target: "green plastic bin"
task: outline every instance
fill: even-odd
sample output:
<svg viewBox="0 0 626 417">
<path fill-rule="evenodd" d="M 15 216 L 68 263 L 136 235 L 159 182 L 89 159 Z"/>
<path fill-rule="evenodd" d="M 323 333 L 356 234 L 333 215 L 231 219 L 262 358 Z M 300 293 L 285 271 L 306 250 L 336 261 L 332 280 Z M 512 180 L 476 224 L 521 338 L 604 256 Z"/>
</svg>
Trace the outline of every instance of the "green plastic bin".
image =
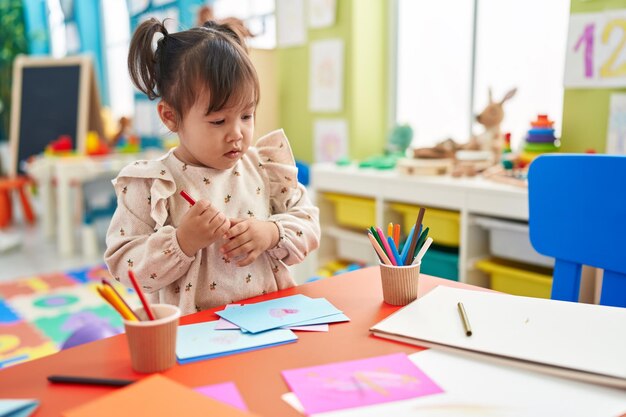
<svg viewBox="0 0 626 417">
<path fill-rule="evenodd" d="M 458 265 L 459 259 L 458 250 L 445 249 L 432 246 L 426 253 L 423 259 L 420 268 L 420 272 L 425 274 L 457 281 L 459 280 L 459 270 Z"/>
</svg>

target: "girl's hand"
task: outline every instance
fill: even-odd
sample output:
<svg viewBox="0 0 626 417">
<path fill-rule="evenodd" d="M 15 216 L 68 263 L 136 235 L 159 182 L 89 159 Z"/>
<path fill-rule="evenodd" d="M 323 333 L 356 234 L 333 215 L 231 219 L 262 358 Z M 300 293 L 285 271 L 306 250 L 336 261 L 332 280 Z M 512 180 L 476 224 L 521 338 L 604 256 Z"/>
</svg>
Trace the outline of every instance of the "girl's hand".
<svg viewBox="0 0 626 417">
<path fill-rule="evenodd" d="M 226 232 L 225 237 L 230 240 L 224 245 L 220 249 L 226 258 L 243 257 L 237 263 L 238 266 L 247 266 L 254 262 L 260 254 L 277 245 L 279 238 L 279 230 L 275 223 L 267 221 L 263 221 L 252 218 L 250 219 L 230 219 L 231 228 Z"/>
<path fill-rule="evenodd" d="M 198 200 L 183 217 L 181 222 L 176 231 L 176 236 L 181 250 L 188 256 L 192 256 L 199 250 L 210 245 L 223 236 L 230 229 L 230 222 L 226 216 L 215 208 L 208 200 Z"/>
</svg>

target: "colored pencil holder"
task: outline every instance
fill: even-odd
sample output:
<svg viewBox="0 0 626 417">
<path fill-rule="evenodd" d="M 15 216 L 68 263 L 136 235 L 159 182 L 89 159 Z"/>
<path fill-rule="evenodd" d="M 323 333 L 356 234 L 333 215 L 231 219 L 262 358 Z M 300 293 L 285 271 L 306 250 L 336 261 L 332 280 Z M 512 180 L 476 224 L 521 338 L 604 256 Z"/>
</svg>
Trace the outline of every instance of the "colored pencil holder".
<svg viewBox="0 0 626 417">
<path fill-rule="evenodd" d="M 380 270 L 383 294 L 383 298 L 386 303 L 393 305 L 405 305 L 417 299 L 420 268 L 420 262 L 415 265 L 403 266 L 395 266 L 380 264 Z"/>
<path fill-rule="evenodd" d="M 134 311 L 141 321 L 130 321 L 124 320 L 124 324 L 130 352 L 131 366 L 136 372 L 149 373 L 163 371 L 172 367 L 176 362 L 176 345 L 177 331 L 180 315 L 180 310 L 177 306 L 165 304 L 152 304 L 151 308 L 156 320 L 149 320 L 142 306 Z"/>
</svg>

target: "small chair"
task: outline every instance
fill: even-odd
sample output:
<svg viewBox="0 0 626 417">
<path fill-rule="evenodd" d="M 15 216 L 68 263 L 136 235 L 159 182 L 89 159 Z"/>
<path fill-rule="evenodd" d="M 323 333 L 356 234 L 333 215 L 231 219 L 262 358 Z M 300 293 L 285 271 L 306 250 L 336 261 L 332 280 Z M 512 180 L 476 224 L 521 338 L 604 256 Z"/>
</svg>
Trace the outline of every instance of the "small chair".
<svg viewBox="0 0 626 417">
<path fill-rule="evenodd" d="M 12 210 L 12 205 L 13 205 L 11 196 L 15 190 L 18 194 L 22 207 L 25 221 L 33 225 L 35 221 L 35 217 L 26 188 L 33 182 L 28 177 L 22 176 L 18 176 L 16 177 L 0 177 L 0 228 L 8 226 L 11 224 L 13 215 Z"/>
<path fill-rule="evenodd" d="M 581 267 L 585 265 L 604 269 L 600 304 L 613 306 L 626 307 L 626 156 L 579 154 L 541 155 L 531 163 L 528 176 L 529 192 L 529 227 L 531 244 L 539 253 L 556 258 L 551 299 L 578 301 L 579 296 Z"/>
</svg>

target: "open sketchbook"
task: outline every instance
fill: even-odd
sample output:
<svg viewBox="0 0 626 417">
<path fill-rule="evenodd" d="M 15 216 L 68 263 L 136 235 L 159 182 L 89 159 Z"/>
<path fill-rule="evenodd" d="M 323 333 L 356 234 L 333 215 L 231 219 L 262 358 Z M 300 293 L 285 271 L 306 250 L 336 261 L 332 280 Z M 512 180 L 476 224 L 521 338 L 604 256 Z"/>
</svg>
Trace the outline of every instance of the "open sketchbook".
<svg viewBox="0 0 626 417">
<path fill-rule="evenodd" d="M 486 357 L 502 363 L 517 365 L 549 373 L 626 389 L 626 309 L 620 308 L 524 297 L 439 286 L 426 295 L 406 306 L 369 329 L 377 336 L 427 347 Z M 457 307 L 457 302 L 462 302 L 467 313 L 473 332 L 472 336 L 466 336 Z"/>
</svg>

